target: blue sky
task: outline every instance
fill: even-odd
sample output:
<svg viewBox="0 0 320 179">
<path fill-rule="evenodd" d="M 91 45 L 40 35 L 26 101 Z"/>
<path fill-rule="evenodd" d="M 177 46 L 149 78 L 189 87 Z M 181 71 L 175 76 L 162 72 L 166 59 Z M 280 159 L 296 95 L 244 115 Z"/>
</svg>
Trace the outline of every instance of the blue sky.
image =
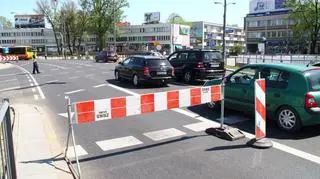
<svg viewBox="0 0 320 179">
<path fill-rule="evenodd" d="M 181 16 L 187 20 L 192 21 L 205 21 L 217 23 L 222 23 L 223 10 L 223 6 L 221 5 L 214 4 L 215 1 L 219 2 L 223 2 L 223 0 L 128 0 L 130 7 L 124 9 L 127 21 L 131 22 L 131 24 L 139 24 L 143 23 L 144 19 L 144 12 L 160 12 L 160 17 L 162 22 L 166 21 L 171 13 L 177 13 Z M 10 18 L 13 22 L 13 14 L 10 12 L 21 13 L 33 13 L 36 6 L 36 0 L 1 0 L 0 11 L 0 16 L 4 16 Z M 238 24 L 243 27 L 243 19 L 249 11 L 249 0 L 226 0 L 230 3 L 233 2 L 237 3 L 234 5 L 229 5 L 227 15 L 227 24 Z"/>
</svg>

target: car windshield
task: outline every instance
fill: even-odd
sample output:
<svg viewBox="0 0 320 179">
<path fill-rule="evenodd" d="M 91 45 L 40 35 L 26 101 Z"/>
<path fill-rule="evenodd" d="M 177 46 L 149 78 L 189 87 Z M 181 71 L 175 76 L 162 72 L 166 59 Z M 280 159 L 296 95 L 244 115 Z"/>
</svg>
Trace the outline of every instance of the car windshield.
<svg viewBox="0 0 320 179">
<path fill-rule="evenodd" d="M 306 72 L 305 75 L 307 78 L 309 82 L 310 87 L 312 91 L 320 91 L 320 69 L 316 70 L 311 70 Z"/>
<path fill-rule="evenodd" d="M 222 61 L 222 54 L 219 52 L 205 52 L 204 55 L 204 60 L 205 62 L 216 61 Z"/>
<path fill-rule="evenodd" d="M 170 62 L 169 64 L 168 60 L 158 59 L 149 59 L 145 61 L 146 65 L 146 66 L 151 67 L 163 65 L 168 66 L 170 66 Z"/>
</svg>

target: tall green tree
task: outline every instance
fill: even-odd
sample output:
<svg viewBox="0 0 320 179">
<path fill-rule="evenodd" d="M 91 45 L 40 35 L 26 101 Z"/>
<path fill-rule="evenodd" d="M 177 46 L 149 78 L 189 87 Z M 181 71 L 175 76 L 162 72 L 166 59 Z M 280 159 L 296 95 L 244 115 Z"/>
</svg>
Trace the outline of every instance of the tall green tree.
<svg viewBox="0 0 320 179">
<path fill-rule="evenodd" d="M 12 28 L 12 22 L 11 24 L 10 20 L 3 16 L 0 16 L 0 29 L 8 29 Z"/>
<path fill-rule="evenodd" d="M 96 35 L 97 37 L 97 49 L 102 50 L 105 46 L 107 35 L 111 33 L 115 30 L 115 23 L 121 20 L 122 15 L 123 13 L 122 8 L 125 7 L 129 6 L 129 3 L 125 0 L 88 0 L 85 2 L 87 7 L 90 12 L 90 19 L 91 23 L 89 24 L 90 32 Z"/>
<path fill-rule="evenodd" d="M 186 25 L 191 27 L 192 26 L 192 22 L 190 22 L 186 20 L 178 14 L 175 13 L 171 13 L 173 14 L 170 14 L 168 19 L 167 22 L 167 23 L 174 24 Z"/>
<path fill-rule="evenodd" d="M 57 36 L 59 23 L 60 23 L 59 14 L 58 3 L 57 1 L 47 0 L 37 0 L 36 5 L 37 3 L 37 9 L 35 9 L 35 12 L 39 14 L 43 14 L 52 28 L 54 35 L 58 51 L 59 54 L 61 54 L 61 48 L 60 50 L 61 45 L 58 40 Z"/>
<path fill-rule="evenodd" d="M 312 54 L 314 54 L 316 50 L 316 46 L 319 32 L 320 30 L 320 3 L 316 0 L 287 0 L 286 4 L 286 8 L 287 7 L 291 9 L 290 15 L 290 19 L 292 19 L 296 22 L 293 26 L 294 37 L 298 40 L 300 40 L 304 38 L 307 38 L 309 42 L 310 52 Z"/>
</svg>

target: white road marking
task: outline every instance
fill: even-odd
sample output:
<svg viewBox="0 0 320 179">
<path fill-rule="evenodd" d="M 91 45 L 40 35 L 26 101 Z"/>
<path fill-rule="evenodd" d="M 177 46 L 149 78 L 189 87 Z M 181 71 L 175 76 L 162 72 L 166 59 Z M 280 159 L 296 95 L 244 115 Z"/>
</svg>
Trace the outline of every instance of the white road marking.
<svg viewBox="0 0 320 179">
<path fill-rule="evenodd" d="M 32 82 L 32 80 L 30 79 L 27 81 Z"/>
<path fill-rule="evenodd" d="M 36 92 L 36 89 L 34 88 L 31 89 L 33 90 L 31 91 Z"/>
<path fill-rule="evenodd" d="M 272 141 L 273 143 L 273 147 L 284 152 L 288 153 L 306 160 L 313 162 L 317 164 L 320 164 L 320 157 L 303 151 L 284 145 L 277 142 Z M 216 122 L 198 115 L 192 112 L 181 109 L 173 109 L 171 110 L 179 113 L 196 119 L 202 122 L 205 122 L 212 126 L 210 127 L 219 127 L 220 125 L 220 123 Z M 139 95 L 139 94 L 120 87 L 113 85 L 109 84 L 109 86 L 119 90 L 127 93 L 131 95 L 135 95 L 135 96 Z M 246 138 L 251 139 L 255 138 L 255 135 L 242 131 L 246 137 Z"/>
<path fill-rule="evenodd" d="M 89 77 L 95 76 L 94 75 L 94 74 L 89 74 L 84 76 L 88 78 Z"/>
<path fill-rule="evenodd" d="M 68 74 L 70 73 L 68 72 L 64 72 L 60 73 L 61 75 Z"/>
<path fill-rule="evenodd" d="M 132 136 L 129 136 L 125 137 L 118 138 L 107 140 L 101 141 L 97 141 L 96 143 L 103 151 L 107 151 L 116 149 L 128 147 L 138 145 L 143 144 L 143 142 Z"/>
<path fill-rule="evenodd" d="M 9 79 L 11 80 L 6 80 L 0 82 L 3 83 L 14 81 L 17 81 L 17 79 Z"/>
<path fill-rule="evenodd" d="M 5 91 L 7 91 L 11 90 L 18 89 L 21 87 L 19 86 L 14 86 L 16 87 L 4 88 L 6 89 L 1 89 L 0 92 Z"/>
<path fill-rule="evenodd" d="M 40 95 L 41 99 L 45 99 L 45 96 L 41 88 L 40 88 L 38 83 L 31 74 L 28 70 L 24 69 L 24 68 L 17 65 L 15 65 L 16 67 L 25 72 L 29 75 L 36 87 Z"/>
<path fill-rule="evenodd" d="M 168 129 L 161 130 L 150 132 L 144 133 L 144 135 L 151 139 L 155 141 L 158 141 L 170 138 L 186 135 L 184 134 L 187 134 L 179 130 L 174 128 L 172 128 Z"/>
<path fill-rule="evenodd" d="M 50 81 L 45 82 L 47 83 L 52 83 L 60 81 L 58 80 L 52 80 Z"/>
<path fill-rule="evenodd" d="M 30 83 L 30 86 L 34 86 L 34 84 L 32 83 Z"/>
<path fill-rule="evenodd" d="M 107 84 L 101 84 L 99 85 L 93 86 L 93 88 L 97 88 L 105 86 L 107 86 Z"/>
<path fill-rule="evenodd" d="M 39 96 L 36 94 L 35 93 L 34 98 L 36 101 L 39 100 Z"/>
<path fill-rule="evenodd" d="M 67 78 L 69 79 L 76 79 L 81 77 L 78 76 L 74 76 L 72 77 Z"/>
<path fill-rule="evenodd" d="M 182 126 L 184 127 L 195 132 L 199 132 L 204 131 L 208 128 L 215 127 L 219 127 L 218 123 L 216 126 L 216 123 L 212 123 L 211 121 L 211 123 L 205 122 L 197 122 L 199 123 L 195 123 Z"/>
<path fill-rule="evenodd" d="M 57 68 L 55 68 L 50 70 L 54 71 L 58 71 L 60 69 Z"/>
<path fill-rule="evenodd" d="M 135 96 L 139 96 L 139 94 L 128 90 L 117 86 L 112 84 L 109 84 L 107 85 L 113 88 L 118 89 L 120 91 L 122 91 L 128 94 Z"/>
<path fill-rule="evenodd" d="M 85 91 L 84 89 L 81 89 L 77 90 L 66 92 L 63 94 L 71 94 L 80 92 Z"/>
<path fill-rule="evenodd" d="M 68 113 L 59 113 L 58 115 L 63 117 L 68 118 Z M 71 112 L 71 119 L 74 115 L 74 112 Z"/>
<path fill-rule="evenodd" d="M 111 73 L 113 72 L 105 71 L 107 72 L 102 72 L 102 74 L 106 74 Z"/>
<path fill-rule="evenodd" d="M 80 145 L 76 145 L 75 148 L 77 156 L 83 156 L 88 154 Z M 74 149 L 74 147 L 73 146 L 69 146 L 68 148 L 67 155 L 68 158 L 75 158 Z M 65 150 L 66 149 L 62 150 L 65 151 Z"/>
</svg>

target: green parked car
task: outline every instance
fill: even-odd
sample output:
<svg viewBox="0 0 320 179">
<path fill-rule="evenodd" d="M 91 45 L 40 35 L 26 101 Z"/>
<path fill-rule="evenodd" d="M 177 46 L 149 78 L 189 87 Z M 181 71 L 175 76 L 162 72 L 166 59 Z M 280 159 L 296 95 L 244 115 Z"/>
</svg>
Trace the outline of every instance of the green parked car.
<svg viewBox="0 0 320 179">
<path fill-rule="evenodd" d="M 267 118 L 269 119 L 276 120 L 279 127 L 283 130 L 291 132 L 299 130 L 302 126 L 309 125 L 320 124 L 320 67 L 302 65 L 280 64 L 250 64 L 237 70 L 225 77 L 225 107 L 231 109 L 251 114 L 254 114 L 254 81 L 260 77 L 266 79 L 266 96 Z M 222 79 L 208 81 L 203 85 L 208 86 L 221 84 Z M 220 105 L 217 103 L 209 103 L 208 106 L 213 109 Z"/>
</svg>

